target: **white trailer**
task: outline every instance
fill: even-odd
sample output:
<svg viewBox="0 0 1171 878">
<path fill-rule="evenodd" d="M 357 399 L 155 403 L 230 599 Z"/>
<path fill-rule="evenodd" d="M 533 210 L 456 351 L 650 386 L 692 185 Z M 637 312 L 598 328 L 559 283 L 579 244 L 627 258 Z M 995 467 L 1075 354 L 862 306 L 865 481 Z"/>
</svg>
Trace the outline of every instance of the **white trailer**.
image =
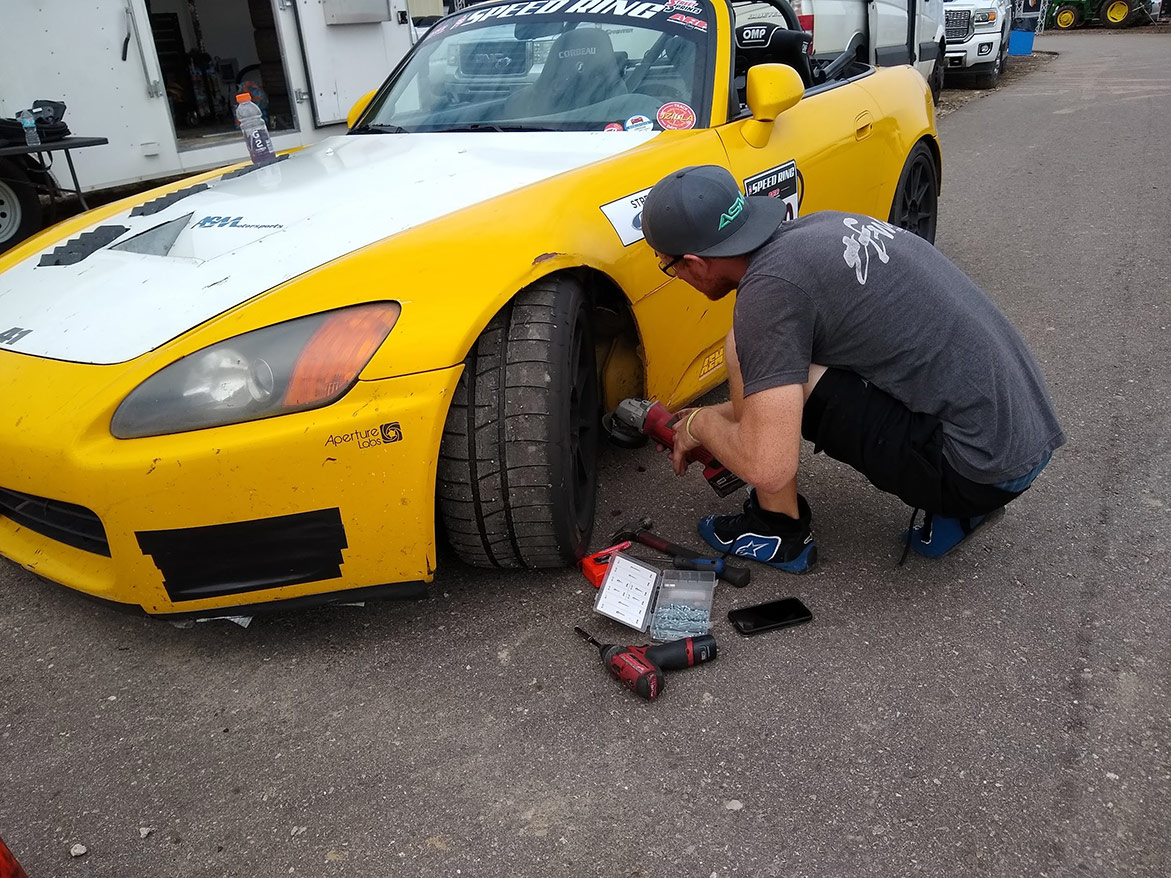
<svg viewBox="0 0 1171 878">
<path fill-rule="evenodd" d="M 74 134 L 108 138 L 109 144 L 71 153 L 83 192 L 200 171 L 245 159 L 248 155 L 233 119 L 236 92 L 250 88 L 261 100 L 277 150 L 307 145 L 344 129 L 346 114 L 359 97 L 378 86 L 410 47 L 414 30 L 410 16 L 443 11 L 439 0 L 406 0 L 0 0 L 0 116 L 8 117 L 42 99 L 63 101 L 68 107 L 65 120 Z M 37 192 L 55 184 L 33 158 L 0 157 L 0 252 L 37 229 L 31 215 L 41 213 Z"/>
</svg>

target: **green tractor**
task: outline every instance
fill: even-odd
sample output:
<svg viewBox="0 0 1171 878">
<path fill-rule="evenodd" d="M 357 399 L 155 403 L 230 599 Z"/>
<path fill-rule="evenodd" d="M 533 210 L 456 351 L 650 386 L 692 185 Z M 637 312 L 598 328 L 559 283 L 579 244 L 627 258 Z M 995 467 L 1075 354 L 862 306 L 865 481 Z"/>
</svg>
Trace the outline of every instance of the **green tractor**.
<svg viewBox="0 0 1171 878">
<path fill-rule="evenodd" d="M 1146 13 L 1149 6 L 1149 0 L 1057 0 L 1049 5 L 1045 25 L 1046 29 L 1069 30 L 1096 19 L 1108 28 L 1121 28 L 1129 26 Z"/>
</svg>

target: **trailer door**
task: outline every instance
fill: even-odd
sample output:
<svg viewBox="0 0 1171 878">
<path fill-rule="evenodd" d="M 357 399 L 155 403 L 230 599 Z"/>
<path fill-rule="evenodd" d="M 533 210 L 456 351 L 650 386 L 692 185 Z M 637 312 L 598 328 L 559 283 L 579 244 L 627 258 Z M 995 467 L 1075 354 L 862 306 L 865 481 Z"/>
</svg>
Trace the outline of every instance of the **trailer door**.
<svg viewBox="0 0 1171 878">
<path fill-rule="evenodd" d="M 378 87 L 410 47 L 410 28 L 406 0 L 296 0 L 297 22 L 303 48 L 315 123 L 320 126 L 344 122 L 351 107 L 361 96 Z M 271 0 L 284 8 L 289 0 Z"/>
</svg>

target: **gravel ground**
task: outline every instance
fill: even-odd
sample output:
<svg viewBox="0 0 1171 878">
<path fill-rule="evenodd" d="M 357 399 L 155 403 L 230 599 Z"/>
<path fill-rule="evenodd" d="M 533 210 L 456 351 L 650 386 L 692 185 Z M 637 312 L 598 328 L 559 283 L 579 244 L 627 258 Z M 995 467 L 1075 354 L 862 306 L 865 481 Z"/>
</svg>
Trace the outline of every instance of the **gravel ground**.
<svg viewBox="0 0 1171 878">
<path fill-rule="evenodd" d="M 993 93 L 997 89 L 982 89 L 970 84 L 975 78 L 956 78 L 953 73 L 947 80 L 936 108 L 938 118 L 942 118 L 969 102 Z M 1025 77 L 1052 62 L 1057 53 L 1035 51 L 1029 56 L 1011 56 L 1000 80 L 1001 85 L 1008 84 Z"/>
</svg>

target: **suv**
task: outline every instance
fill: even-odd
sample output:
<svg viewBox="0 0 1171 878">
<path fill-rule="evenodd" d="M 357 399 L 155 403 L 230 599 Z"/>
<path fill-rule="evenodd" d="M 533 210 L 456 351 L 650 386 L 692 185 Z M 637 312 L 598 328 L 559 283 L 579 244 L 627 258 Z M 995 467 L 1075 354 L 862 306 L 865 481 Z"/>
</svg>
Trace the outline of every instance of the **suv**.
<svg viewBox="0 0 1171 878">
<path fill-rule="evenodd" d="M 948 73 L 975 74 L 979 88 L 995 88 L 1001 74 L 1007 66 L 1013 6 L 1011 0 L 945 0 L 946 68 Z"/>
</svg>

